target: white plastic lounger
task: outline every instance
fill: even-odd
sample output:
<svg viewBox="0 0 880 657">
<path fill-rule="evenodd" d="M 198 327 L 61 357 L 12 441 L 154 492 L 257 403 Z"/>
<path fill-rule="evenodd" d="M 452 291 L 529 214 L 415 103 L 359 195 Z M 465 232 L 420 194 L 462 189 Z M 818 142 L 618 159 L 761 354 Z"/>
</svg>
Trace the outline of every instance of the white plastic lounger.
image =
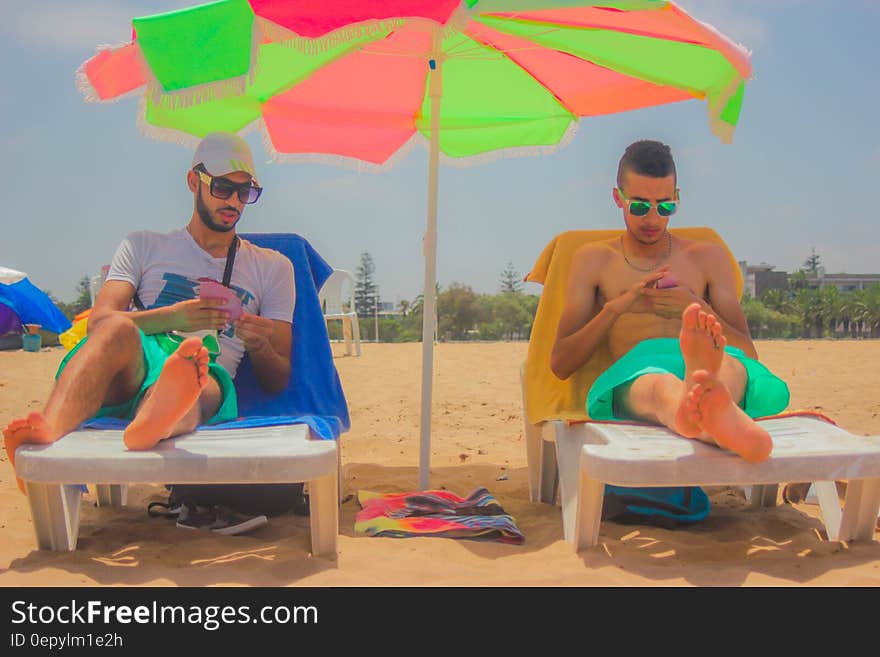
<svg viewBox="0 0 880 657">
<path fill-rule="evenodd" d="M 735 454 L 698 441 L 684 439 L 661 427 L 590 422 L 586 412 L 587 391 L 600 373 L 614 361 L 607 343 L 601 343 L 589 361 L 566 380 L 559 380 L 550 369 L 551 353 L 564 304 L 573 255 L 587 243 L 620 238 L 621 229 L 562 232 L 545 247 L 525 280 L 544 285 L 531 333 L 528 356 L 520 372 L 521 377 L 531 500 L 555 504 L 558 492 L 562 507 L 564 537 L 579 549 L 597 544 L 605 484 L 634 487 L 725 485 L 745 486 L 752 506 L 775 506 L 779 483 L 814 482 L 829 540 L 872 540 L 880 504 L 880 437 L 857 436 L 816 417 L 803 414 L 760 421 L 773 437 L 774 447 L 769 461 L 754 466 Z M 731 250 L 714 230 L 705 227 L 671 228 L 674 236 L 719 244 L 727 252 L 738 298 L 743 294 L 743 275 Z M 834 481 L 848 480 L 845 506 L 842 513 Z"/>
<path fill-rule="evenodd" d="M 792 416 L 759 421 L 770 434 L 774 445 L 771 457 L 762 464 L 750 464 L 735 454 L 695 440 L 685 439 L 662 427 L 588 422 L 571 425 L 562 421 L 551 421 L 539 426 L 526 424 L 531 500 L 555 504 L 557 485 L 562 511 L 564 536 L 578 551 L 597 544 L 605 484 L 634 487 L 733 485 L 746 486 L 753 506 L 775 506 L 779 482 L 814 482 L 829 540 L 872 540 L 880 506 L 880 436 L 858 436 L 816 417 Z M 849 481 L 842 513 L 834 480 Z"/>
<path fill-rule="evenodd" d="M 129 483 L 231 484 L 236 483 L 309 483 L 311 545 L 314 556 L 335 556 L 337 549 L 338 519 L 338 449 L 336 440 L 311 440 L 307 424 L 241 429 L 205 429 L 161 442 L 149 451 L 129 451 L 124 447 L 122 430 L 79 430 L 50 445 L 21 445 L 16 452 L 16 474 L 25 481 L 39 549 L 76 550 L 82 490 L 75 484 L 86 483 L 96 484 L 99 506 L 124 506 Z"/>
</svg>

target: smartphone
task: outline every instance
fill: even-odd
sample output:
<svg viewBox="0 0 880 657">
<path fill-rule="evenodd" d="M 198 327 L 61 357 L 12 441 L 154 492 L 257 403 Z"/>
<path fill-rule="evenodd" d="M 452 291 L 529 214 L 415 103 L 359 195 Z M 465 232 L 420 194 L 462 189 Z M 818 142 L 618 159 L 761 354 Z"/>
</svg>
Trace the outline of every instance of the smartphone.
<svg viewBox="0 0 880 657">
<path fill-rule="evenodd" d="M 207 278 L 199 278 L 199 299 L 221 299 L 225 304 L 215 307 L 228 312 L 230 322 L 235 321 L 241 317 L 243 311 L 241 302 L 232 289 L 213 279 Z"/>
</svg>

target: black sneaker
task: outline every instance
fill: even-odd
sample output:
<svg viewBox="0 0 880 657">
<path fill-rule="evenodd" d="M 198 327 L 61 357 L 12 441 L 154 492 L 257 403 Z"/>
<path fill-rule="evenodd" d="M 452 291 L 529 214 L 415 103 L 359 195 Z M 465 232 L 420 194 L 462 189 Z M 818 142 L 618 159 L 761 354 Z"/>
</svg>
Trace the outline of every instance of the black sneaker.
<svg viewBox="0 0 880 657">
<path fill-rule="evenodd" d="M 150 517 L 156 517 L 177 518 L 181 512 L 182 504 L 178 503 L 174 505 L 168 503 L 158 502 L 153 502 L 148 505 L 147 512 Z"/>
<path fill-rule="evenodd" d="M 201 507 L 185 502 L 181 506 L 176 525 L 180 528 L 191 529 L 208 529 L 214 532 L 226 535 L 235 535 L 250 531 L 268 523 L 266 515 L 250 516 L 239 513 L 227 507 L 217 505 L 210 507 Z"/>
</svg>

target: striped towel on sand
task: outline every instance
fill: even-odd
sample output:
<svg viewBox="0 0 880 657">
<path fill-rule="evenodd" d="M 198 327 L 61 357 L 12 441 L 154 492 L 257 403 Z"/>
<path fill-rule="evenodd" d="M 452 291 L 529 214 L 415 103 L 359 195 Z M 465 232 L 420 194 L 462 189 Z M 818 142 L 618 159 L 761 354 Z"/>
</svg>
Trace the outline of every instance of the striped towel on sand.
<svg viewBox="0 0 880 657">
<path fill-rule="evenodd" d="M 507 514 L 494 497 L 484 488 L 478 488 L 465 499 L 445 490 L 424 491 L 416 493 L 397 493 L 385 494 L 366 491 L 358 491 L 358 501 L 363 509 L 356 515 L 355 532 L 374 536 L 401 537 L 426 536 L 496 540 L 506 543 L 519 544 L 524 543 L 524 536 L 515 523 L 514 518 Z"/>
</svg>

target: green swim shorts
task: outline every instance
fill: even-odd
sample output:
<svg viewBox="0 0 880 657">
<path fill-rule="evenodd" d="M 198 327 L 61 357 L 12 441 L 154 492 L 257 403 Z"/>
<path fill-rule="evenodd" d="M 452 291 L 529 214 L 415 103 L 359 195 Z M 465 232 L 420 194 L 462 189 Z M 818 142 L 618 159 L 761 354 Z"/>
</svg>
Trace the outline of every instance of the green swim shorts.
<svg viewBox="0 0 880 657">
<path fill-rule="evenodd" d="M 595 380 L 588 393 L 587 406 L 588 415 L 595 420 L 618 420 L 633 419 L 616 416 L 614 400 L 615 391 L 643 375 L 651 373 L 670 373 L 684 380 L 685 368 L 678 338 L 655 338 L 642 341 L 615 362 Z M 748 357 L 739 348 L 727 346 L 724 351 L 744 365 L 747 376 L 746 390 L 740 406 L 750 417 L 761 417 L 775 414 L 784 410 L 789 403 L 790 395 L 787 384 L 771 372 L 761 363 Z"/>
<path fill-rule="evenodd" d="M 125 419 L 132 419 L 147 389 L 155 383 L 169 354 L 163 346 L 162 336 L 144 334 L 139 330 L 145 363 L 146 374 L 139 390 L 133 398 L 123 404 L 102 407 L 94 417 L 113 417 Z M 231 377 L 223 366 L 214 362 L 216 355 L 212 355 L 208 373 L 219 383 L 221 394 L 221 403 L 215 415 L 204 424 L 210 425 L 235 419 L 238 415 L 236 391 Z M 57 379 L 70 360 L 89 338 L 85 337 L 67 354 L 60 364 L 55 377 Z"/>
</svg>

